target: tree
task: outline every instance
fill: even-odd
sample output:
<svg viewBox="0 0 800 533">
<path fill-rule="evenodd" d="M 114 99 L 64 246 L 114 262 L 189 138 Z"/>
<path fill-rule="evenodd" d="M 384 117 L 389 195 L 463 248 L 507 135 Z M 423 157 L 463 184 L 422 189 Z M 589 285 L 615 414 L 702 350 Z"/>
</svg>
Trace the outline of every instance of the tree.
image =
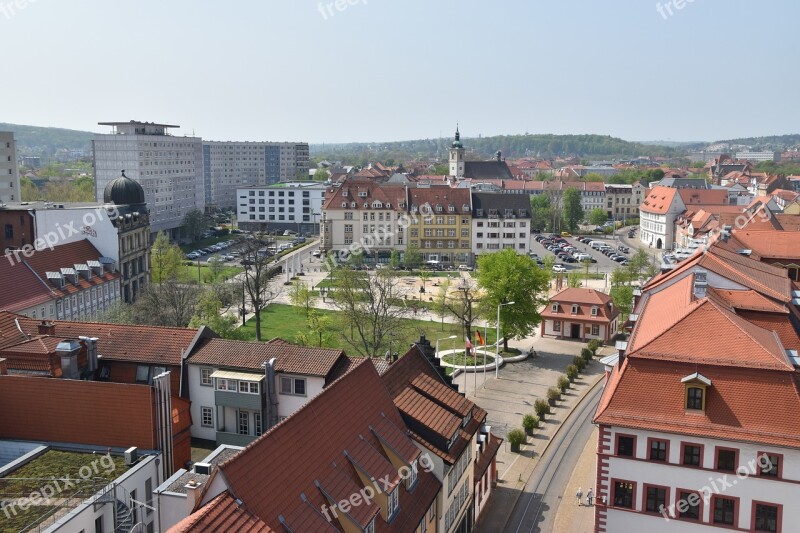
<svg viewBox="0 0 800 533">
<path fill-rule="evenodd" d="M 141 293 L 134 305 L 134 313 L 138 322 L 152 325 L 176 327 L 186 327 L 195 313 L 196 307 L 203 290 L 195 283 L 182 283 L 175 279 L 167 279 L 158 286 L 151 286 Z"/>
<path fill-rule="evenodd" d="M 222 303 L 219 299 L 214 291 L 208 290 L 203 293 L 198 302 L 194 316 L 190 319 L 189 326 L 193 327 L 207 326 L 223 338 L 243 340 L 244 336 L 243 332 L 238 327 L 238 322 L 237 317 L 221 313 Z"/>
<path fill-rule="evenodd" d="M 271 279 L 280 273 L 280 267 L 270 266 L 270 259 L 258 252 L 262 235 L 252 239 L 243 239 L 240 250 L 243 252 L 242 257 L 246 265 L 244 273 L 244 289 L 255 313 L 256 327 L 256 340 L 262 340 L 262 322 L 261 311 L 266 308 L 269 304 L 281 294 L 281 286 L 277 284 L 270 284 Z"/>
<path fill-rule="evenodd" d="M 404 256 L 404 263 L 405 267 L 411 270 L 418 268 L 422 260 L 422 256 L 417 245 L 409 244 L 406 249 Z"/>
<path fill-rule="evenodd" d="M 399 252 L 395 249 L 392 249 L 391 254 L 390 252 L 389 267 L 396 270 L 400 265 L 400 256 Z"/>
<path fill-rule="evenodd" d="M 366 357 L 376 357 L 383 354 L 391 335 L 395 335 L 402 331 L 407 311 L 396 304 L 401 297 L 400 281 L 395 272 L 389 269 L 379 270 L 372 274 L 353 270 L 347 267 L 337 268 L 336 286 L 332 291 L 334 306 L 340 311 L 343 322 L 341 330 L 342 339 L 360 355 Z M 345 335 L 348 328 L 351 332 L 350 336 Z"/>
<path fill-rule="evenodd" d="M 484 294 L 480 302 L 481 315 L 488 318 L 495 316 L 499 304 L 513 301 L 515 305 L 501 306 L 501 334 L 504 344 L 504 350 L 508 351 L 508 338 L 523 338 L 529 336 L 541 320 L 540 309 L 546 302 L 546 295 L 549 281 L 547 275 L 527 256 L 518 254 L 512 249 L 506 249 L 502 251 L 479 256 L 477 276 L 478 284 Z"/>
<path fill-rule="evenodd" d="M 164 232 L 158 232 L 157 236 L 151 247 L 151 255 L 150 259 L 151 273 L 151 278 L 154 283 L 160 285 L 166 280 L 178 278 L 183 261 L 183 255 L 180 249 L 177 245 L 170 243 L 168 238 Z"/>
<path fill-rule="evenodd" d="M 620 312 L 620 317 L 619 324 L 624 324 L 632 310 L 633 302 L 633 294 L 634 288 L 630 285 L 618 285 L 612 287 L 609 293 L 613 303 Z"/>
<path fill-rule="evenodd" d="M 567 286 L 570 288 L 578 288 L 582 286 L 580 274 L 577 272 L 570 272 L 567 276 Z"/>
<path fill-rule="evenodd" d="M 461 282 L 455 289 L 451 295 L 445 298 L 444 307 L 448 314 L 459 320 L 464 329 L 465 338 L 471 340 L 472 336 L 472 326 L 474 322 L 479 316 L 477 291 L 475 286 L 469 282 L 467 278 L 462 278 Z"/>
<path fill-rule="evenodd" d="M 637 279 L 646 271 L 651 262 L 650 257 L 644 249 L 638 249 L 631 258 L 627 267 L 632 276 L 632 278 Z"/>
<path fill-rule="evenodd" d="M 308 312 L 307 319 L 306 330 L 298 334 L 295 341 L 302 346 L 313 346 L 322 347 L 326 345 L 332 336 L 332 331 L 333 321 L 329 315 L 324 315 L 314 308 Z"/>
<path fill-rule="evenodd" d="M 446 278 L 440 285 L 439 290 L 434 301 L 434 310 L 440 315 L 442 331 L 444 331 L 444 317 L 448 314 L 447 305 L 448 292 L 450 287 L 450 279 Z"/>
<path fill-rule="evenodd" d="M 588 221 L 589 219 L 590 224 L 598 226 L 603 224 L 609 219 L 605 210 L 601 208 L 594 208 L 589 214 Z"/>
<path fill-rule="evenodd" d="M 323 168 L 319 168 L 314 172 L 313 179 L 316 181 L 327 181 L 330 176 L 330 172 L 327 170 Z"/>
<path fill-rule="evenodd" d="M 313 307 L 314 299 L 313 293 L 307 284 L 298 279 L 293 282 L 289 290 L 289 296 L 291 304 L 294 306 L 303 308 L 307 318 L 310 312 Z"/>
<path fill-rule="evenodd" d="M 548 228 L 550 221 L 552 209 L 549 196 L 544 194 L 538 194 L 536 195 L 532 195 L 530 200 L 531 206 L 531 228 L 541 231 L 544 231 Z"/>
<path fill-rule="evenodd" d="M 571 187 L 563 191 L 562 199 L 564 223 L 569 231 L 575 231 L 582 220 L 584 215 L 582 206 L 581 205 L 581 193 L 577 188 Z"/>
<path fill-rule="evenodd" d="M 203 213 L 203 212 L 198 209 L 192 209 L 186 213 L 183 219 L 182 224 L 185 233 L 191 240 L 193 242 L 199 241 L 203 233 L 210 227 L 210 223 Z"/>
</svg>

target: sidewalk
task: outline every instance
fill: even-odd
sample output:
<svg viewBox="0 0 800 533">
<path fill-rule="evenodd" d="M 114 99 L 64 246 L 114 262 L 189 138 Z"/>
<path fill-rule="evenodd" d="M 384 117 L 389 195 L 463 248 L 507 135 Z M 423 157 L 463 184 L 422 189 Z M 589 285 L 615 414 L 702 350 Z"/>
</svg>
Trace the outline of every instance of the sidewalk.
<svg viewBox="0 0 800 533">
<path fill-rule="evenodd" d="M 562 497 L 562 503 L 558 508 L 554 522 L 555 526 L 554 530 L 558 532 L 583 533 L 594 533 L 594 507 L 586 506 L 586 495 L 590 487 L 596 495 L 597 491 L 595 486 L 596 474 L 596 456 L 598 429 L 595 427 L 575 467 Z M 582 504 L 577 506 L 575 494 L 579 486 L 584 494 Z"/>
<path fill-rule="evenodd" d="M 520 454 L 511 453 L 509 444 L 505 442 L 497 454 L 498 484 L 492 495 L 490 504 L 485 514 L 476 525 L 476 532 L 498 532 L 503 531 L 533 470 L 562 423 L 593 386 L 603 378 L 603 368 L 597 359 L 603 355 L 598 351 L 598 357 L 593 360 L 547 419 L 522 446 Z M 525 412 L 532 411 L 533 395 L 529 395 L 529 399 L 511 407 Z M 478 390 L 479 397 L 468 395 L 469 399 L 484 407 L 485 399 Z M 520 422 L 508 428 L 521 426 L 521 414 L 515 413 Z"/>
</svg>

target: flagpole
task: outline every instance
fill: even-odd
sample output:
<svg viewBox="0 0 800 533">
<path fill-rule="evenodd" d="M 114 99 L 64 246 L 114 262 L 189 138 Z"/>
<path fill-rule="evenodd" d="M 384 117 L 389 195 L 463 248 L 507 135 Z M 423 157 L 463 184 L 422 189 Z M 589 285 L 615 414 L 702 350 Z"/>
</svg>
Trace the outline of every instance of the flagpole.
<svg viewBox="0 0 800 533">
<path fill-rule="evenodd" d="M 483 356 L 483 375 L 484 379 L 483 382 L 483 386 L 485 389 L 486 373 L 486 351 L 487 347 L 485 342 L 487 337 L 486 336 L 487 334 L 486 325 L 485 323 L 484 330 L 485 328 L 483 344 L 484 345 Z"/>
<path fill-rule="evenodd" d="M 465 396 L 466 398 L 468 392 L 467 387 L 468 387 L 467 383 L 466 365 L 467 367 L 467 353 L 471 344 L 469 340 L 469 337 L 467 337 L 465 347 L 464 365 L 465 387 Z"/>
</svg>

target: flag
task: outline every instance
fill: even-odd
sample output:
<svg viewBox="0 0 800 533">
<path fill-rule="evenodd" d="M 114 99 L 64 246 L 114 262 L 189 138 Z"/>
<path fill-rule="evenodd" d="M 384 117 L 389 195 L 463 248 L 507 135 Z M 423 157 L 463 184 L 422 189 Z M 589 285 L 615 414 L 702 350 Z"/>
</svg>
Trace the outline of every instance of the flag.
<svg viewBox="0 0 800 533">
<path fill-rule="evenodd" d="M 476 329 L 476 334 L 480 343 L 480 345 L 484 346 L 486 345 L 485 341 L 483 337 L 480 333 L 479 330 Z"/>
</svg>

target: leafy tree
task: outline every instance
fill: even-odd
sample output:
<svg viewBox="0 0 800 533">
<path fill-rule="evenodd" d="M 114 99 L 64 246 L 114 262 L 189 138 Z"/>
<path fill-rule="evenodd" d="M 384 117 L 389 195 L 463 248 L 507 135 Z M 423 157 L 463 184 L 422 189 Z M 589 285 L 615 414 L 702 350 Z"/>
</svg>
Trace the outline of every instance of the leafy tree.
<svg viewBox="0 0 800 533">
<path fill-rule="evenodd" d="M 597 225 L 601 225 L 605 223 L 608 219 L 607 213 L 604 209 L 600 208 L 594 208 L 589 214 L 588 221 L 589 219 L 590 224 Z"/>
<path fill-rule="evenodd" d="M 626 268 L 630 271 L 632 279 L 638 279 L 651 263 L 650 257 L 644 249 L 638 249 L 631 258 Z"/>
<path fill-rule="evenodd" d="M 400 265 L 400 256 L 399 252 L 395 249 L 392 249 L 391 254 L 390 252 L 389 267 L 396 270 Z"/>
<path fill-rule="evenodd" d="M 404 265 L 409 269 L 414 269 L 418 268 L 422 260 L 422 256 L 417 245 L 409 244 L 406 249 L 404 256 Z"/>
<path fill-rule="evenodd" d="M 461 323 L 464 330 L 465 339 L 472 339 L 472 325 L 479 315 L 479 311 L 478 306 L 479 302 L 477 294 L 476 287 L 467 280 L 467 278 L 462 278 L 462 282 L 450 295 L 446 297 L 443 306 L 446 310 L 446 313 L 455 318 Z"/>
<path fill-rule="evenodd" d="M 327 181 L 330 176 L 330 172 L 327 170 L 323 168 L 319 168 L 314 172 L 313 179 L 316 181 Z"/>
<path fill-rule="evenodd" d="M 552 209 L 549 196 L 545 194 L 537 194 L 530 197 L 531 209 L 531 227 L 538 230 L 545 231 L 548 227 L 551 219 Z"/>
<path fill-rule="evenodd" d="M 582 180 L 585 182 L 604 182 L 604 176 L 598 173 L 589 173 L 584 176 L 583 176 Z"/>
<path fill-rule="evenodd" d="M 562 198 L 564 223 L 570 231 L 574 231 L 577 229 L 578 225 L 583 219 L 583 209 L 581 205 L 581 193 L 577 188 L 569 187 L 563 193 Z"/>
<path fill-rule="evenodd" d="M 138 323 L 161 326 L 180 327 L 186 327 L 195 313 L 196 308 L 203 291 L 198 284 L 180 282 L 175 279 L 167 279 L 157 286 L 150 286 L 140 294 L 134 305 L 134 314 Z"/>
<path fill-rule="evenodd" d="M 480 303 L 481 313 L 487 318 L 495 316 L 499 304 L 513 301 L 515 305 L 501 306 L 501 328 L 500 333 L 504 343 L 504 350 L 508 351 L 508 338 L 523 338 L 529 336 L 541 319 L 539 311 L 546 301 L 548 278 L 528 256 L 518 254 L 512 249 L 506 249 L 501 251 L 479 256 L 477 276 L 478 284 L 484 293 Z"/>
<path fill-rule="evenodd" d="M 158 232 L 156 238 L 151 247 L 151 256 L 150 260 L 151 272 L 151 278 L 154 283 L 160 285 L 166 280 L 178 278 L 183 262 L 183 255 L 180 249 L 177 245 L 171 243 L 164 232 Z"/>
<path fill-rule="evenodd" d="M 289 292 L 289 298 L 292 305 L 303 309 L 307 318 L 313 307 L 314 299 L 312 291 L 308 286 L 308 285 L 300 280 L 295 280 L 290 287 Z"/>
<path fill-rule="evenodd" d="M 620 319 L 617 323 L 624 324 L 632 310 L 633 302 L 633 294 L 634 288 L 630 285 L 618 285 L 612 287 L 610 290 L 610 295 L 613 303 L 620 312 Z"/>
<path fill-rule="evenodd" d="M 200 298 L 197 304 L 195 313 L 189 323 L 190 327 L 208 326 L 215 332 L 225 339 L 244 339 L 244 334 L 238 327 L 238 322 L 235 316 L 221 313 L 222 303 L 217 296 L 214 291 L 205 291 Z"/>
<path fill-rule="evenodd" d="M 307 316 L 306 330 L 299 333 L 296 338 L 296 342 L 303 346 L 311 346 L 322 347 L 327 345 L 333 334 L 333 321 L 329 315 L 324 315 L 315 309 L 311 309 Z"/>
<path fill-rule="evenodd" d="M 203 212 L 198 209 L 192 209 L 186 213 L 183 219 L 182 224 L 185 233 L 191 240 L 193 242 L 199 241 L 203 233 L 210 227 L 210 223 L 203 213 Z"/>
<path fill-rule="evenodd" d="M 578 288 L 582 286 L 581 278 L 580 274 L 576 272 L 572 272 L 567 275 L 567 286 L 571 288 Z"/>
</svg>

